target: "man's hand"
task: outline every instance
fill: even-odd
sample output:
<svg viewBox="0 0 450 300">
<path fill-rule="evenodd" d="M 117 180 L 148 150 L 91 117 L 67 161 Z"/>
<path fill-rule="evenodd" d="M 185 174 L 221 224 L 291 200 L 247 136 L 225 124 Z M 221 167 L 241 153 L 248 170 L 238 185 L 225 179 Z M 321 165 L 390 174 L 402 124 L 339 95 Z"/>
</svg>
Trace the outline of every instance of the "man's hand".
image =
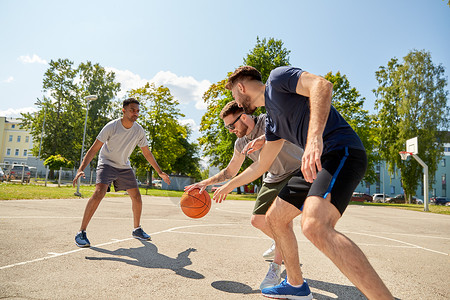
<svg viewBox="0 0 450 300">
<path fill-rule="evenodd" d="M 264 146 L 265 142 L 265 135 L 263 135 L 259 137 L 250 142 L 245 146 L 241 152 L 243 154 L 250 154 L 260 149 Z"/>
<path fill-rule="evenodd" d="M 321 161 L 321 157 L 323 150 L 323 140 L 321 136 L 315 136 L 313 137 L 308 137 L 308 141 L 302 158 L 302 163 L 301 170 L 306 181 L 312 183 L 317 177 L 317 172 L 320 172 L 322 170 Z"/>
<path fill-rule="evenodd" d="M 158 174 L 164 181 L 166 183 L 167 183 L 169 186 L 171 182 L 169 177 L 166 173 L 162 172 Z"/>
<path fill-rule="evenodd" d="M 74 188 L 77 184 L 78 179 L 81 175 L 84 179 L 85 178 L 85 174 L 84 171 L 78 171 L 74 179 L 73 180 L 73 186 Z"/>
<path fill-rule="evenodd" d="M 226 199 L 227 194 L 228 194 L 232 191 L 232 187 L 231 189 L 228 184 L 229 183 L 225 184 L 220 187 L 214 192 L 213 199 L 216 203 L 220 203 Z"/>
<path fill-rule="evenodd" d="M 190 184 L 192 185 L 185 186 L 184 191 L 187 192 L 188 192 L 194 189 L 198 189 L 200 190 L 199 192 L 200 194 L 206 189 L 207 185 L 201 182 L 197 182 L 199 183 Z"/>
</svg>

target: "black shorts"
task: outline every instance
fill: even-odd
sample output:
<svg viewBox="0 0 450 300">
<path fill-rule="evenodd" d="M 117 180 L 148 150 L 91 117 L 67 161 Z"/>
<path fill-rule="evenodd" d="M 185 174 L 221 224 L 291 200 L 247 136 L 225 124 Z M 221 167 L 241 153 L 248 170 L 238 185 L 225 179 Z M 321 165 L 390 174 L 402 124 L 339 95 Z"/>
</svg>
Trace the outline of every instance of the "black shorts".
<svg viewBox="0 0 450 300">
<path fill-rule="evenodd" d="M 331 193 L 331 202 L 338 210 L 342 215 L 349 203 L 353 192 L 363 177 L 367 168 L 367 157 L 364 150 L 346 148 L 332 151 L 321 156 L 322 169 L 317 175 L 317 177 L 312 184 L 307 183 L 303 178 L 301 171 L 293 177 L 277 196 L 301 210 L 307 197 L 312 196 L 318 196 L 325 198 Z"/>
</svg>

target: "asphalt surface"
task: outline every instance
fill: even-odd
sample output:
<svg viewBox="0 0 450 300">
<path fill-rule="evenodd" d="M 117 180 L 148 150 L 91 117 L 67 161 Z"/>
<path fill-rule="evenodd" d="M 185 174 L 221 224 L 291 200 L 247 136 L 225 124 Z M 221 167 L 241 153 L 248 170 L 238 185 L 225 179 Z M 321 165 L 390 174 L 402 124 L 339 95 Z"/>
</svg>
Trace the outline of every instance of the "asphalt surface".
<svg viewBox="0 0 450 300">
<path fill-rule="evenodd" d="M 251 225 L 249 220 L 253 205 L 251 201 L 226 201 L 221 204 L 213 204 L 211 211 L 204 218 L 193 220 L 183 215 L 178 205 L 179 199 L 172 198 L 143 196 L 144 208 L 142 219 L 143 229 L 153 237 L 150 243 L 131 238 L 132 223 L 131 202 L 128 197 L 104 199 L 89 225 L 87 233 L 92 244 L 91 248 L 77 248 L 74 243 L 74 237 L 79 227 L 87 199 L 49 200 L 22 200 L 0 201 L 0 298 L 13 299 L 266 299 L 260 295 L 259 286 L 268 269 L 268 262 L 262 258 L 262 253 L 271 245 L 271 241 Z M 336 228 L 354 241 L 362 250 L 397 299 L 450 299 L 449 271 L 450 267 L 450 216 L 381 207 L 350 206 Z M 366 299 L 337 268 L 301 234 L 299 220 L 295 220 L 295 229 L 297 236 L 303 273 L 309 284 L 315 299 Z"/>
</svg>

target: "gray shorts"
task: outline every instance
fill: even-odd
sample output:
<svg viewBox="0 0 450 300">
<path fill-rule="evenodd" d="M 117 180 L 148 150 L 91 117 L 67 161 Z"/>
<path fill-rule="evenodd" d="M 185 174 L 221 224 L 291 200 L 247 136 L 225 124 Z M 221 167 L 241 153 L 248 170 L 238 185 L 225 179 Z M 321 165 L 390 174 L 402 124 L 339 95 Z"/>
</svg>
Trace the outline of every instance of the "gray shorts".
<svg viewBox="0 0 450 300">
<path fill-rule="evenodd" d="M 101 165 L 97 167 L 96 181 L 97 185 L 99 183 L 110 185 L 113 182 L 115 191 L 126 190 L 134 188 L 138 188 L 137 182 L 134 173 L 132 169 L 121 169 L 113 167 L 109 165 Z"/>
</svg>

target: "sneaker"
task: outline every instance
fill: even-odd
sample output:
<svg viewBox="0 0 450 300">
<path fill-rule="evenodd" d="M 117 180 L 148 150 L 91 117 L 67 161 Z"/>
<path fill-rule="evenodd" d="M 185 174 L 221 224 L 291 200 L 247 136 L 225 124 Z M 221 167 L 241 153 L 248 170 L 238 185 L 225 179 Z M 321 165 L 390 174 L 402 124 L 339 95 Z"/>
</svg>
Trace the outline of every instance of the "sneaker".
<svg viewBox="0 0 450 300">
<path fill-rule="evenodd" d="M 281 269 L 279 265 L 275 263 L 271 262 L 273 263 L 270 263 L 269 270 L 266 275 L 260 286 L 261 290 L 265 288 L 267 288 L 275 286 L 279 284 L 281 280 Z"/>
<path fill-rule="evenodd" d="M 79 231 L 75 237 L 75 242 L 78 247 L 90 247 L 90 243 L 87 237 L 86 232 L 87 231 Z"/>
<path fill-rule="evenodd" d="M 139 227 L 133 231 L 132 234 L 133 237 L 142 240 L 151 240 L 151 236 L 145 233 L 141 227 Z"/>
<path fill-rule="evenodd" d="M 302 284 L 302 286 L 298 288 L 294 287 L 287 283 L 287 278 L 278 285 L 274 287 L 268 288 L 261 290 L 263 296 L 271 298 L 280 299 L 286 299 L 307 300 L 312 300 L 313 298 L 312 294 L 306 281 Z"/>
<path fill-rule="evenodd" d="M 263 258 L 266 259 L 273 259 L 275 255 L 275 243 L 274 240 L 270 248 L 263 253 Z"/>
</svg>

